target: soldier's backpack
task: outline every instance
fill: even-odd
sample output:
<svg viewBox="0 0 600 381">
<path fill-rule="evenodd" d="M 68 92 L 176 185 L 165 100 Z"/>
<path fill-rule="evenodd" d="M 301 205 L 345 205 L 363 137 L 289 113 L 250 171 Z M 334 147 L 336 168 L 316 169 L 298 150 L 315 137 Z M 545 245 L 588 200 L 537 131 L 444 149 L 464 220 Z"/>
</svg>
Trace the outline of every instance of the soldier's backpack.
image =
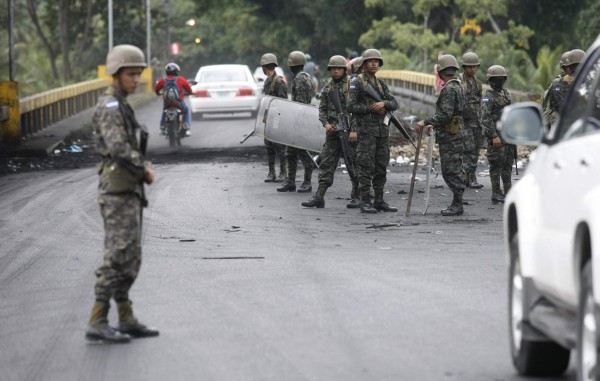
<svg viewBox="0 0 600 381">
<path fill-rule="evenodd" d="M 165 78 L 165 86 L 163 90 L 163 97 L 165 101 L 179 101 L 180 99 L 180 93 L 179 89 L 177 85 L 177 76 L 176 76 L 172 79 Z"/>
</svg>

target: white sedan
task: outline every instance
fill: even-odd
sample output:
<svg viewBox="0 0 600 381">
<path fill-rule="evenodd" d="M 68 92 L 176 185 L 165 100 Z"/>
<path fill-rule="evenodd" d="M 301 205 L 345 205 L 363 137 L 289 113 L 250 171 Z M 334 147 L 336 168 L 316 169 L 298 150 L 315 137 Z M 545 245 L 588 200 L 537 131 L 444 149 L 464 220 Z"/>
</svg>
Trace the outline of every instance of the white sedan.
<svg viewBox="0 0 600 381">
<path fill-rule="evenodd" d="M 255 116 L 258 106 L 260 94 L 257 84 L 247 65 L 231 64 L 228 65 L 210 65 L 201 67 L 198 72 L 195 78 L 195 83 L 192 87 L 193 93 L 189 98 L 190 110 L 195 117 L 200 117 L 204 114 L 210 113 L 225 114 L 243 112 L 250 112 L 252 117 Z"/>
<path fill-rule="evenodd" d="M 504 209 L 504 237 L 508 256 L 509 320 L 509 333 L 513 363 L 518 372 L 527 376 L 558 376 L 567 369 L 572 351 L 576 356 L 577 380 L 600 380 L 600 280 L 600 38 L 589 50 L 577 70 L 578 74 L 565 98 L 559 119 L 547 134 L 541 109 L 537 103 L 516 104 L 505 108 L 502 118 L 502 135 L 511 143 L 538 146 L 523 178 L 507 193 Z"/>
</svg>

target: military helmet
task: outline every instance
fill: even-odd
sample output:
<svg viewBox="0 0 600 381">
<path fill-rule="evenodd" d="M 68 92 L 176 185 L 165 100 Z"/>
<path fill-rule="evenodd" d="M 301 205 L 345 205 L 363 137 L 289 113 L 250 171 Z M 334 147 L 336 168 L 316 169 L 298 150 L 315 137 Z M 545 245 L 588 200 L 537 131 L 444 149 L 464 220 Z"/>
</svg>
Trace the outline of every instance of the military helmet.
<svg viewBox="0 0 600 381">
<path fill-rule="evenodd" d="M 351 61 L 350 59 L 350 64 L 352 72 L 357 72 L 358 70 L 362 65 L 364 61 L 364 60 L 361 56 L 354 58 Z"/>
<path fill-rule="evenodd" d="M 490 78 L 495 77 L 507 77 L 507 72 L 505 68 L 503 66 L 499 65 L 493 65 L 487 69 L 486 79 L 489 81 Z"/>
<path fill-rule="evenodd" d="M 438 71 L 442 71 L 447 68 L 454 68 L 458 70 L 459 68 L 458 63 L 456 59 L 453 55 L 447 54 L 441 56 L 438 60 L 438 64 L 439 66 Z"/>
<path fill-rule="evenodd" d="M 366 49 L 362 54 L 363 62 L 365 62 L 370 59 L 378 59 L 380 62 L 380 66 L 383 66 L 384 62 L 381 54 L 379 50 L 375 49 Z"/>
<path fill-rule="evenodd" d="M 561 68 L 565 66 L 566 66 L 567 58 L 569 54 L 572 51 L 567 51 L 563 53 L 560 58 L 560 66 Z"/>
<path fill-rule="evenodd" d="M 580 49 L 575 49 L 571 51 L 570 51 L 566 58 L 565 66 L 568 66 L 581 63 L 582 60 L 585 55 L 584 51 Z"/>
<path fill-rule="evenodd" d="M 180 71 L 180 67 L 175 63 L 171 62 L 172 63 L 168 63 L 165 67 L 165 71 L 168 73 L 177 73 Z"/>
<path fill-rule="evenodd" d="M 260 64 L 262 66 L 273 64 L 276 66 L 278 66 L 277 58 L 274 54 L 270 53 L 266 53 L 261 57 Z"/>
<path fill-rule="evenodd" d="M 289 67 L 306 65 L 307 61 L 306 57 L 304 53 L 299 51 L 294 51 L 289 54 L 289 55 L 287 63 Z"/>
<path fill-rule="evenodd" d="M 476 53 L 472 52 L 468 52 L 463 54 L 461 61 L 461 66 L 479 66 L 480 62 L 479 58 Z"/>
<path fill-rule="evenodd" d="M 346 64 L 346 60 L 343 56 L 339 55 L 335 55 L 330 58 L 328 65 L 328 69 L 334 67 L 347 68 Z"/>
<path fill-rule="evenodd" d="M 113 47 L 109 52 L 106 59 L 106 74 L 111 75 L 115 75 L 121 68 L 128 67 L 133 67 L 144 68 L 147 66 L 144 54 L 141 49 L 135 46 L 126 44 L 122 44 Z"/>
</svg>

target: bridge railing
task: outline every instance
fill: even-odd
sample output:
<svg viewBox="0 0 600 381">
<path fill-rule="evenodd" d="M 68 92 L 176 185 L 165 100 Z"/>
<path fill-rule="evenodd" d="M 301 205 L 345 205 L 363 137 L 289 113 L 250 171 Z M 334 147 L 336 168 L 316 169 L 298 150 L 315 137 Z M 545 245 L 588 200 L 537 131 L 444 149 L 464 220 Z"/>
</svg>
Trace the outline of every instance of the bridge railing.
<svg viewBox="0 0 600 381">
<path fill-rule="evenodd" d="M 95 105 L 99 97 L 109 84 L 109 77 L 105 73 L 105 66 L 99 66 L 98 71 L 99 79 L 79 83 L 48 91 L 18 100 L 15 82 L 8 82 L 0 83 L 0 131 L 0 144 L 17 144 L 21 141 L 28 138 L 33 134 L 57 122 Z M 434 106 L 437 98 L 435 89 L 436 83 L 434 75 L 408 71 L 396 70 L 380 70 L 378 77 L 385 80 L 396 95 L 416 99 Z M 152 91 L 152 70 L 144 70 L 142 77 L 142 85 L 139 90 L 148 92 Z M 528 94 L 524 92 L 510 91 L 514 102 L 519 102 L 536 99 L 537 95 Z"/>
</svg>

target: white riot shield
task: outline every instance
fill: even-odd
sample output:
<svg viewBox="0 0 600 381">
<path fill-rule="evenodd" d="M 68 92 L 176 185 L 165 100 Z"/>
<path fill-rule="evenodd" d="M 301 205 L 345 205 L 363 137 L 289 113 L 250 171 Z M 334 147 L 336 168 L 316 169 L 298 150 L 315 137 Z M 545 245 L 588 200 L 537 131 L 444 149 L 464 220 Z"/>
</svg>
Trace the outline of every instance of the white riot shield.
<svg viewBox="0 0 600 381">
<path fill-rule="evenodd" d="M 264 136 L 267 140 L 314 152 L 320 152 L 325 141 L 326 136 L 326 132 L 318 118 L 318 108 L 313 105 L 290 101 L 285 99 L 265 96 L 261 102 L 255 126 L 255 133 L 261 137 L 261 124 L 264 129 Z"/>
<path fill-rule="evenodd" d="M 267 113 L 270 103 L 274 99 L 278 99 L 271 96 L 263 96 L 260 101 L 256 116 L 254 131 L 254 136 L 265 137 L 264 133 Z"/>
</svg>

